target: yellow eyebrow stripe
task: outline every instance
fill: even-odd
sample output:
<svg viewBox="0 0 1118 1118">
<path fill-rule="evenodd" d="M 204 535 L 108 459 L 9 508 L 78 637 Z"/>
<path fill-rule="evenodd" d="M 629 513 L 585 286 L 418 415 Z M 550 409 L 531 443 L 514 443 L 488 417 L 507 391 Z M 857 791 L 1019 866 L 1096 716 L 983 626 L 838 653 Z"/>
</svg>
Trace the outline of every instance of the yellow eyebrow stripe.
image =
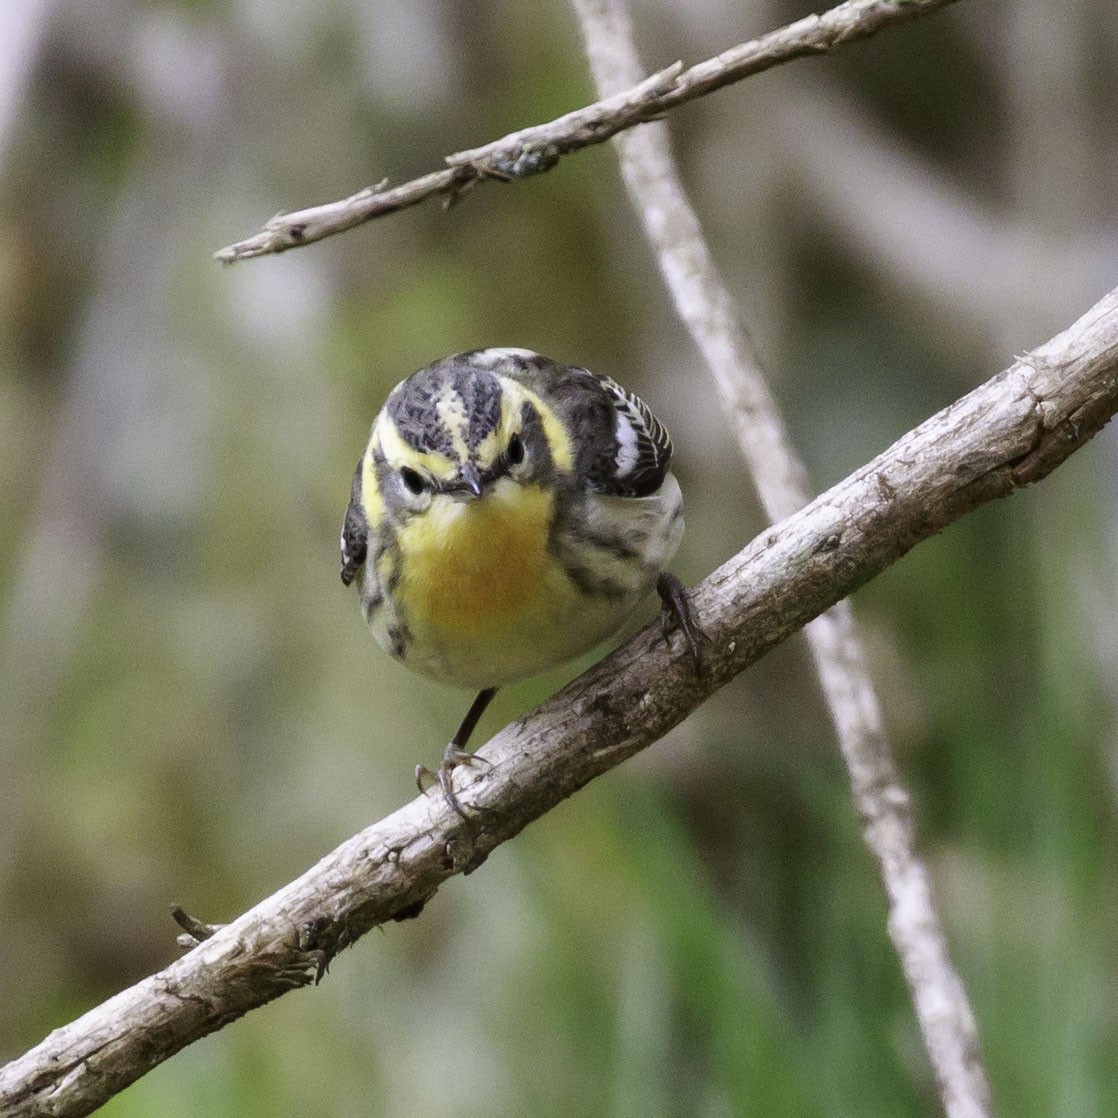
<svg viewBox="0 0 1118 1118">
<path fill-rule="evenodd" d="M 533 390 L 518 382 L 503 376 L 500 379 L 506 392 L 513 400 L 526 399 L 534 408 L 539 416 L 555 467 L 563 473 L 571 473 L 574 465 L 574 456 L 571 440 L 564 426 L 552 408 Z"/>
<path fill-rule="evenodd" d="M 436 452 L 416 450 L 401 437 L 394 422 L 384 410 L 374 425 L 372 443 L 379 445 L 386 460 L 391 467 L 398 469 L 405 465 L 424 470 L 437 479 L 447 481 L 451 480 L 455 475 L 455 466 L 443 455 Z"/>
</svg>

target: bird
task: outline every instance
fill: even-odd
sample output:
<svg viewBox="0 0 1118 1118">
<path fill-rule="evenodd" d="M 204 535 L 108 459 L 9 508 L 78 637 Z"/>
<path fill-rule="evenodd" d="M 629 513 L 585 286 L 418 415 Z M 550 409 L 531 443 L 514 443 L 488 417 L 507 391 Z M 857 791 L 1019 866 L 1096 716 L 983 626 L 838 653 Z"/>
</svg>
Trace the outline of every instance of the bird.
<svg viewBox="0 0 1118 1118">
<path fill-rule="evenodd" d="M 354 473 L 340 538 L 342 584 L 357 583 L 361 611 L 378 644 L 406 667 L 431 678 L 478 692 L 435 772 L 417 765 L 416 780 L 422 792 L 436 779 L 450 808 L 467 819 L 453 786 L 453 769 L 476 760 L 465 746 L 498 687 L 557 666 L 590 650 L 621 629 L 655 588 L 661 597 L 664 637 L 678 627 L 701 674 L 700 636 L 685 588 L 666 568 L 680 545 L 684 527 L 682 493 L 670 467 L 673 449 L 667 430 L 641 398 L 608 377 L 517 347 L 494 347 L 453 354 L 413 372 L 391 391 L 372 424 L 369 440 Z"/>
</svg>

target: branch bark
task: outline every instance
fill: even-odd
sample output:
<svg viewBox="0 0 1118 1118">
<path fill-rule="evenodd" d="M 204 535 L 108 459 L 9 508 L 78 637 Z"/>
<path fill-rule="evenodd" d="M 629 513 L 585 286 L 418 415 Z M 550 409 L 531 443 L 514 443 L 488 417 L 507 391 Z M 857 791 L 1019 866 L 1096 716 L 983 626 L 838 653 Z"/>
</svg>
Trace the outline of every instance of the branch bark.
<svg viewBox="0 0 1118 1118">
<path fill-rule="evenodd" d="M 450 205 L 478 183 L 489 180 L 507 181 L 550 170 L 562 156 L 604 141 L 622 131 L 661 116 L 669 110 L 761 71 L 803 56 L 825 53 L 834 47 L 937 10 L 956 0 L 847 0 L 821 15 L 810 15 L 759 38 L 733 47 L 686 70 L 680 61 L 621 92 L 543 124 L 522 129 L 480 147 L 447 156 L 448 167 L 388 189 L 386 180 L 361 190 L 347 198 L 275 216 L 257 234 L 217 251 L 214 258 L 227 263 L 295 248 L 347 230 L 372 219 L 410 207 L 433 196 L 441 196 Z"/>
<path fill-rule="evenodd" d="M 42 1043 L 0 1070 L 0 1112 L 7 1118 L 83 1116 L 189 1043 L 322 974 L 331 958 L 377 924 L 416 916 L 446 879 L 479 867 L 491 851 L 586 783 L 659 738 L 717 689 L 803 625 L 964 513 L 1044 476 L 1099 430 L 1118 409 L 1118 289 L 1060 335 L 921 425 L 861 469 L 756 539 L 694 589 L 695 613 L 709 640 L 707 674 L 696 680 L 687 649 L 678 636 L 666 647 L 656 626 L 645 630 L 528 715 L 501 731 L 480 752 L 492 763 L 458 793 L 472 820 L 464 825 L 438 795 L 418 799 L 344 843 L 316 866 L 163 970 L 50 1034 Z"/>
<path fill-rule="evenodd" d="M 841 601 L 806 626 L 806 635 L 851 783 L 867 846 L 877 861 L 888 904 L 888 930 L 900 961 L 948 1118 L 988 1118 L 991 1092 L 981 1057 L 977 1028 L 962 980 L 952 964 L 923 863 L 917 855 L 909 796 L 897 773 L 875 689 L 866 665 L 862 637 L 848 602 Z M 679 315 L 706 361 L 767 515 L 773 522 L 792 513 L 810 500 L 806 470 L 799 460 L 733 300 L 716 267 L 672 156 L 666 124 L 659 123 L 615 137 L 624 179 Z M 574 0 L 598 88 L 603 95 L 632 84 L 642 69 L 623 0 Z"/>
</svg>

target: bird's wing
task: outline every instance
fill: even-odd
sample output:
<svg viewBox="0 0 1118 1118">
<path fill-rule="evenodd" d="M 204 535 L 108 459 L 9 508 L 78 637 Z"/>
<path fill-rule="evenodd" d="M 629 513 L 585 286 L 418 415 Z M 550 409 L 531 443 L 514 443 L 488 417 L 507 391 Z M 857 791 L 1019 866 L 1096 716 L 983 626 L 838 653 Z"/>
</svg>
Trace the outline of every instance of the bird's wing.
<svg viewBox="0 0 1118 1118">
<path fill-rule="evenodd" d="M 362 462 L 358 461 L 351 489 L 351 498 L 345 514 L 340 537 L 340 551 L 341 555 L 340 576 L 343 583 L 347 586 L 351 584 L 365 562 L 368 548 L 368 525 L 361 499 L 362 479 Z"/>
</svg>

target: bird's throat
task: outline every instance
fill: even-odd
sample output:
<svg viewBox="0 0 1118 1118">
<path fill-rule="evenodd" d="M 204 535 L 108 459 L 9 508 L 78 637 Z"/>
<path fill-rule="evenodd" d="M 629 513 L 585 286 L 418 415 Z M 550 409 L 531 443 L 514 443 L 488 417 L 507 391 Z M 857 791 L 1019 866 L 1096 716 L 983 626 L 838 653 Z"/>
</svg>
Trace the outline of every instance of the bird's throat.
<svg viewBox="0 0 1118 1118">
<path fill-rule="evenodd" d="M 404 575 L 401 590 L 410 623 L 454 630 L 463 635 L 492 632 L 492 628 L 514 623 L 540 592 L 545 570 L 550 561 L 548 542 L 554 510 L 554 496 L 534 486 L 523 486 L 504 478 L 476 500 L 437 494 L 427 512 L 402 526 L 398 534 Z"/>
</svg>

